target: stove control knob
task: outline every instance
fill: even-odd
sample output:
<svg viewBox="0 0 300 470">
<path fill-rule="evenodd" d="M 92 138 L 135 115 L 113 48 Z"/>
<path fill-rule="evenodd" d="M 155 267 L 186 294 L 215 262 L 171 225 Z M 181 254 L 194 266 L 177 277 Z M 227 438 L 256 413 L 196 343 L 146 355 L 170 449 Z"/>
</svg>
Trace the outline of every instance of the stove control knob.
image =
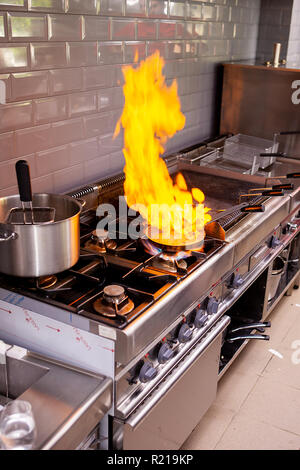
<svg viewBox="0 0 300 470">
<path fill-rule="evenodd" d="M 179 342 L 182 343 L 186 343 L 192 338 L 193 332 L 191 328 L 186 324 L 186 323 L 182 325 L 179 331 L 178 338 Z"/>
<path fill-rule="evenodd" d="M 196 314 L 194 322 L 195 328 L 197 328 L 198 329 L 203 327 L 207 321 L 208 320 L 208 316 L 205 312 L 205 311 L 200 309 Z"/>
<path fill-rule="evenodd" d="M 219 304 L 219 302 L 217 298 L 216 297 L 213 297 L 209 298 L 207 306 L 207 312 L 210 316 L 210 314 L 214 314 L 218 312 Z"/>
<path fill-rule="evenodd" d="M 281 245 L 281 243 L 279 239 L 276 236 L 272 236 L 270 244 L 270 247 L 273 249 L 275 249 Z"/>
<path fill-rule="evenodd" d="M 153 366 L 151 362 L 145 362 L 140 371 L 139 375 L 139 379 L 142 383 L 146 383 L 151 381 L 151 380 L 155 378 L 158 372 L 157 371 Z"/>
<path fill-rule="evenodd" d="M 174 357 L 174 352 L 170 347 L 169 345 L 165 343 L 160 348 L 158 354 L 158 361 L 160 364 L 164 364 Z"/>
<path fill-rule="evenodd" d="M 231 286 L 233 289 L 237 289 L 243 285 L 244 281 L 241 275 L 237 274 L 234 274 L 231 282 Z"/>
</svg>

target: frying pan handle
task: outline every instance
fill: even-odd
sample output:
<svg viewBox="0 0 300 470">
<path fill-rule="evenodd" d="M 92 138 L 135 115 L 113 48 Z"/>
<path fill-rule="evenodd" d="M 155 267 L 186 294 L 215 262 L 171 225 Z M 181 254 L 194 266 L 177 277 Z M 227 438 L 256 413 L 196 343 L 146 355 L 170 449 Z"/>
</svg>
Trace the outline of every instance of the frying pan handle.
<svg viewBox="0 0 300 470">
<path fill-rule="evenodd" d="M 23 202 L 31 202 L 32 200 L 32 192 L 30 174 L 30 169 L 28 164 L 27 161 L 23 160 L 19 160 L 16 164 L 16 170 L 18 185 L 20 196 L 20 200 Z"/>
<path fill-rule="evenodd" d="M 281 197 L 285 195 L 282 190 L 267 190 L 269 191 L 264 191 L 261 193 L 263 197 L 264 196 L 277 197 Z"/>
<path fill-rule="evenodd" d="M 300 131 L 285 131 L 277 133 L 277 135 L 283 135 L 281 136 L 290 135 L 299 135 L 300 133 Z"/>
<path fill-rule="evenodd" d="M 251 206 L 248 206 L 241 208 L 241 212 L 246 213 L 255 213 L 264 212 L 265 210 L 265 206 L 261 205 L 255 205 Z"/>
<path fill-rule="evenodd" d="M 299 179 L 300 177 L 300 173 L 298 172 L 294 172 L 296 173 L 290 173 L 286 175 L 286 178 L 289 179 Z"/>
<path fill-rule="evenodd" d="M 294 185 L 292 184 L 278 184 L 280 185 L 275 185 L 271 188 L 274 190 L 294 191 L 292 190 L 294 190 Z"/>
<path fill-rule="evenodd" d="M 288 157 L 282 152 L 276 152 L 272 153 L 262 153 L 261 152 L 260 157 Z"/>
</svg>

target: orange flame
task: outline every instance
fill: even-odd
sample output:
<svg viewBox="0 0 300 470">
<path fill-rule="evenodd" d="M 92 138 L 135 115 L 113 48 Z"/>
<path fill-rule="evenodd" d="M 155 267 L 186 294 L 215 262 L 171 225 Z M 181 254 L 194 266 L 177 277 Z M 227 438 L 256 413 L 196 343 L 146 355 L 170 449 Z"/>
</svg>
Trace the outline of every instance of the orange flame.
<svg viewBox="0 0 300 470">
<path fill-rule="evenodd" d="M 138 67 L 127 66 L 123 68 L 125 83 L 123 88 L 125 99 L 125 103 L 122 115 L 115 129 L 115 137 L 120 131 L 121 125 L 124 129 L 124 154 L 126 162 L 125 170 L 126 178 L 124 187 L 128 206 L 140 212 L 151 228 L 151 238 L 159 239 L 161 243 L 172 244 L 171 240 L 177 240 L 176 244 L 204 238 L 204 226 L 211 218 L 203 204 L 205 197 L 200 189 L 194 188 L 189 192 L 183 174 L 178 174 L 174 184 L 168 172 L 167 166 L 161 156 L 164 152 L 164 145 L 176 132 L 184 128 L 185 118 L 181 111 L 181 107 L 177 92 L 177 84 L 176 80 L 168 87 L 162 72 L 165 63 L 157 50 L 153 55 L 140 63 Z"/>
</svg>

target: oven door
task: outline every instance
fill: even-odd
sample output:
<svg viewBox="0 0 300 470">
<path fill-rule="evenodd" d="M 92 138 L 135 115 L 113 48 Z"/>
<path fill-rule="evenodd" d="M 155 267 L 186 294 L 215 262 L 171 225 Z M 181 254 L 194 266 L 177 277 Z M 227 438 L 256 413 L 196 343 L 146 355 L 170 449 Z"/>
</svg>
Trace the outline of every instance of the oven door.
<svg viewBox="0 0 300 470">
<path fill-rule="evenodd" d="M 222 335 L 230 322 L 230 317 L 224 316 L 182 359 L 169 373 L 151 394 L 136 409 L 126 420 L 120 420 L 114 417 L 112 428 L 112 447 L 117 450 L 143 450 L 147 449 L 154 450 L 175 450 L 180 448 L 183 443 L 202 418 L 216 397 Z"/>
</svg>

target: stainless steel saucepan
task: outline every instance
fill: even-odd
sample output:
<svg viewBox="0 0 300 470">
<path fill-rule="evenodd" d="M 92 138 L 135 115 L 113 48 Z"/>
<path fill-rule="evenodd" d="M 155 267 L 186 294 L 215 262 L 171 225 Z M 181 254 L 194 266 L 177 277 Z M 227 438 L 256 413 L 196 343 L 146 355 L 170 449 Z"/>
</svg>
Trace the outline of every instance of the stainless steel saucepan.
<svg viewBox="0 0 300 470">
<path fill-rule="evenodd" d="M 17 209 L 23 209 L 23 194 L 0 198 L 0 272 L 9 275 L 21 277 L 40 277 L 61 272 L 75 265 L 80 255 L 80 215 L 82 206 L 79 201 L 68 196 L 51 194 L 34 194 L 32 200 L 32 208 L 53 208 L 54 220 L 47 223 L 9 223 L 11 219 L 10 214 Z"/>
</svg>

